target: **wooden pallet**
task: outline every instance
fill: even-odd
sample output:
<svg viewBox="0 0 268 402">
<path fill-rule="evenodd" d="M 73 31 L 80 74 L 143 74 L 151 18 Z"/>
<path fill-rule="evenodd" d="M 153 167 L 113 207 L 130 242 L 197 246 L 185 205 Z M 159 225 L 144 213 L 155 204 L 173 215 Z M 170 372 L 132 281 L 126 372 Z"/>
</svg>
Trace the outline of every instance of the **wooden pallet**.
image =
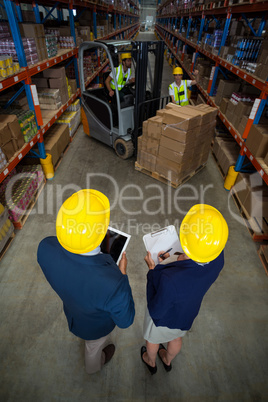
<svg viewBox="0 0 268 402">
<path fill-rule="evenodd" d="M 244 208 L 242 203 L 240 202 L 239 197 L 233 190 L 231 190 L 231 194 L 234 201 L 240 213 L 246 224 L 248 230 L 251 236 L 254 241 L 264 241 L 268 240 L 268 223 L 265 218 L 263 218 L 251 217 Z"/>
<path fill-rule="evenodd" d="M 7 241 L 7 242 L 0 253 L 0 261 L 2 260 L 5 254 L 9 248 L 11 244 L 15 237 L 15 233 L 13 232 Z"/>
<path fill-rule="evenodd" d="M 264 269 L 266 273 L 267 276 L 268 274 L 268 245 L 261 245 L 258 251 L 258 254 L 261 261 L 263 265 Z"/>
<path fill-rule="evenodd" d="M 186 176 L 177 183 L 175 183 L 171 181 L 165 177 L 156 172 L 153 172 L 148 170 L 142 166 L 137 162 L 135 162 L 135 170 L 136 170 L 152 178 L 165 184 L 169 185 L 174 188 L 176 188 L 183 184 L 189 180 L 196 174 L 202 170 L 206 165 L 206 163 L 200 166 L 194 171 L 190 174 Z"/>
<path fill-rule="evenodd" d="M 41 182 L 39 186 L 36 190 L 32 197 L 24 214 L 20 218 L 17 222 L 13 222 L 15 228 L 19 230 L 21 230 L 23 227 L 30 214 L 36 203 L 39 196 L 43 189 L 45 185 L 46 181 L 44 180 L 45 181 Z"/>
</svg>

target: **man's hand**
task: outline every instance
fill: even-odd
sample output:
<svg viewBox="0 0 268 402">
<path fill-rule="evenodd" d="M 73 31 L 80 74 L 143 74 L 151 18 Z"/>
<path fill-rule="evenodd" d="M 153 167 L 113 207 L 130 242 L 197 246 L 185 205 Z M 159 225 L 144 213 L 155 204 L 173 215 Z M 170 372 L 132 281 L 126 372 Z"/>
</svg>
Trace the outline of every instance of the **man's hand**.
<svg viewBox="0 0 268 402">
<path fill-rule="evenodd" d="M 112 90 L 110 92 L 109 90 L 109 95 L 111 98 L 114 94 L 114 91 Z"/>
<path fill-rule="evenodd" d="M 157 256 L 160 263 L 171 256 L 170 255 L 169 253 L 165 253 L 165 251 L 161 251 L 157 254 L 159 255 Z M 164 257 L 160 257 L 161 254 L 164 254 Z"/>
<path fill-rule="evenodd" d="M 126 275 L 126 270 L 127 264 L 128 260 L 127 262 L 126 252 L 123 252 L 121 259 L 119 263 L 119 265 L 118 265 L 120 270 L 123 275 Z"/>
<path fill-rule="evenodd" d="M 148 250 L 146 257 L 144 259 L 150 271 L 151 270 L 155 268 L 155 263 L 151 256 L 151 254 Z"/>
</svg>

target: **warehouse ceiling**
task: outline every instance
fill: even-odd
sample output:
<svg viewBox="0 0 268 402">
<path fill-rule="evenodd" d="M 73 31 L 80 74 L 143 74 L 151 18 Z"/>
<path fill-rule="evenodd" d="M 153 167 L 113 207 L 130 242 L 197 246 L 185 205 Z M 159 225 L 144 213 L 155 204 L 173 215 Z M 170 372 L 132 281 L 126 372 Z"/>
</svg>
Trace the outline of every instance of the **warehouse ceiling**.
<svg viewBox="0 0 268 402">
<path fill-rule="evenodd" d="M 155 8 L 155 9 L 157 8 L 157 4 L 158 4 L 157 0 L 141 0 L 140 3 L 141 8 Z"/>
</svg>

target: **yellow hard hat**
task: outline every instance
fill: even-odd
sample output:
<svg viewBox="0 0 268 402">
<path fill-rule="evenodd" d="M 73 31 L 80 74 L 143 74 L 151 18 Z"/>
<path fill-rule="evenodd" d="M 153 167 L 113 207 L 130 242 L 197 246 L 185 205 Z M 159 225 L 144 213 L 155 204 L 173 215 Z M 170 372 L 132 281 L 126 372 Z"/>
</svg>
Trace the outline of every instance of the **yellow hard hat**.
<svg viewBox="0 0 268 402">
<path fill-rule="evenodd" d="M 220 212 L 212 206 L 204 204 L 197 204 L 190 209 L 182 221 L 180 229 L 180 240 L 182 248 L 185 254 L 193 260 L 202 263 L 211 261 L 218 257 L 224 248 L 228 238 L 228 227 L 224 218 Z"/>
<path fill-rule="evenodd" d="M 75 193 L 63 203 L 58 213 L 56 221 L 56 230 L 57 238 L 62 247 L 73 253 L 80 254 L 90 252 L 100 245 L 106 234 L 110 218 L 110 204 L 108 198 L 102 193 L 96 190 L 88 189 L 84 189 Z"/>
<path fill-rule="evenodd" d="M 132 57 L 131 53 L 122 53 L 121 56 L 121 60 L 127 59 L 131 59 Z"/>
<path fill-rule="evenodd" d="M 178 74 L 183 75 L 183 71 L 182 68 L 178 67 L 175 67 L 173 71 L 173 75 L 177 75 Z"/>
</svg>

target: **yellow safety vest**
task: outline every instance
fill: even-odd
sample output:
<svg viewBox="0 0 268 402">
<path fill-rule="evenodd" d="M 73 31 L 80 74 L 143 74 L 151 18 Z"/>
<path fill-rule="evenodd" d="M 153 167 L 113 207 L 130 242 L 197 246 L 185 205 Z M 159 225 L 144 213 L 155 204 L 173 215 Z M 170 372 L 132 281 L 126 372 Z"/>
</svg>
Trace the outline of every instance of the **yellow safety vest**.
<svg viewBox="0 0 268 402">
<path fill-rule="evenodd" d="M 187 86 L 187 82 L 186 80 L 182 80 L 179 89 L 179 91 L 177 86 L 174 81 L 169 87 L 173 92 L 174 99 L 176 104 L 178 104 L 182 106 L 187 105 L 189 105 L 188 94 Z"/>
<path fill-rule="evenodd" d="M 131 69 L 129 68 L 125 74 L 123 71 L 123 65 L 121 64 L 120 63 L 119 67 L 115 68 L 116 72 L 116 79 L 119 92 L 124 86 L 129 79 L 131 75 Z M 113 78 L 110 83 L 111 88 L 114 90 L 115 89 L 115 85 L 114 80 Z"/>
</svg>

